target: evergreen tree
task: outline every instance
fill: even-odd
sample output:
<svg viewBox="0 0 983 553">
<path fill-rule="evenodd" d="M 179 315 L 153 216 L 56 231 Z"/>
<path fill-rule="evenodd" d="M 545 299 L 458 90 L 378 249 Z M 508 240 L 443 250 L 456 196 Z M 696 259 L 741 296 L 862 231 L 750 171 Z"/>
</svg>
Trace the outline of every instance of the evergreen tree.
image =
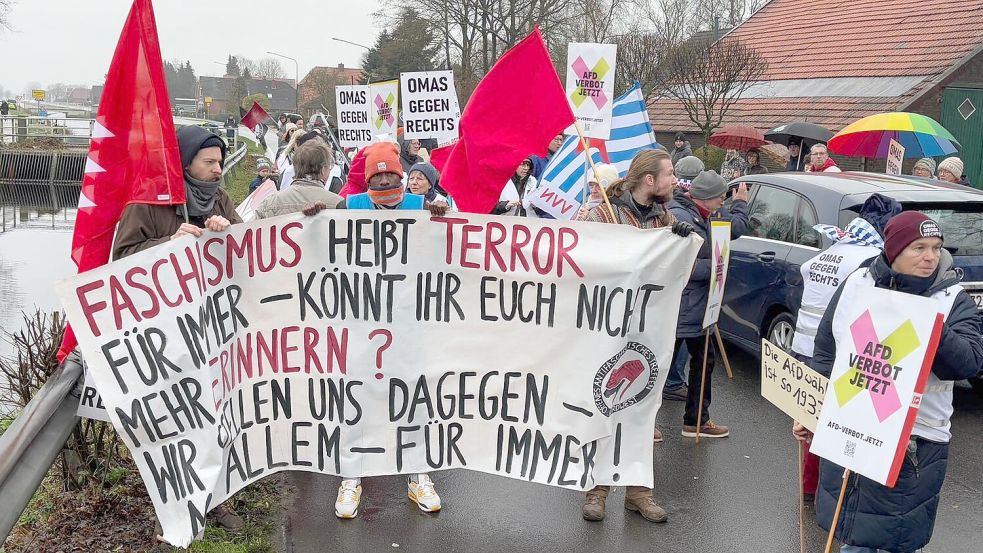
<svg viewBox="0 0 983 553">
<path fill-rule="evenodd" d="M 363 56 L 363 83 L 384 81 L 398 78 L 401 72 L 435 70 L 434 60 L 440 49 L 440 43 L 435 42 L 435 35 L 428 22 L 421 18 L 414 8 L 403 8 L 397 24 L 391 32 L 385 30 L 380 33 L 373 47 Z"/>
<path fill-rule="evenodd" d="M 239 77 L 241 76 L 241 71 L 238 59 L 234 56 L 230 54 L 226 66 L 226 76 Z"/>
</svg>

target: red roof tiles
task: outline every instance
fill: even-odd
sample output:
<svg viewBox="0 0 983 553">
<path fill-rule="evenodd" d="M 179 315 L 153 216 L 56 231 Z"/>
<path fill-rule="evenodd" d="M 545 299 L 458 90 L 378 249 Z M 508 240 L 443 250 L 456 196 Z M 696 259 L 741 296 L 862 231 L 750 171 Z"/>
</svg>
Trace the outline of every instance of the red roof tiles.
<svg viewBox="0 0 983 553">
<path fill-rule="evenodd" d="M 739 38 L 757 49 L 770 64 L 760 80 L 775 81 L 795 79 L 920 76 L 930 78 L 942 73 L 983 44 L 983 0 L 923 0 L 919 2 L 904 2 L 897 0 L 773 0 L 722 39 Z M 745 98 L 736 102 L 728 112 L 723 124 L 740 123 L 766 130 L 784 122 L 807 121 L 822 125 L 835 132 L 857 119 L 880 112 L 897 110 L 929 83 L 922 82 L 899 97 L 829 97 Z M 666 99 L 653 99 L 648 106 L 655 130 L 698 131 L 677 101 Z"/>
</svg>

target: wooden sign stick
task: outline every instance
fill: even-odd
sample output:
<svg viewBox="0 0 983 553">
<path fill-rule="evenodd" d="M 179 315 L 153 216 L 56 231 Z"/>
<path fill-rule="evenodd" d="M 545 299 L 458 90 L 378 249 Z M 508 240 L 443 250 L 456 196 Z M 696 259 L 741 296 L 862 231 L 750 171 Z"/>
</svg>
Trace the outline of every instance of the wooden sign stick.
<svg viewBox="0 0 983 553">
<path fill-rule="evenodd" d="M 697 407 L 696 443 L 699 443 L 700 437 L 700 432 L 702 421 L 703 402 L 705 391 L 706 372 L 708 359 L 708 351 L 710 343 L 710 335 L 711 329 L 707 327 L 704 348 L 704 355 L 702 365 L 701 382 L 699 400 Z"/>
<path fill-rule="evenodd" d="M 587 142 L 581 129 L 578 121 L 574 121 L 574 125 L 582 145 L 584 149 L 584 153 L 591 168 L 596 173 L 596 167 L 590 155 L 590 150 L 589 143 Z M 606 192 L 603 187 L 599 187 L 602 192 L 602 196 L 612 220 L 616 224 L 618 220 L 614 213 L 613 209 Z"/>
<path fill-rule="evenodd" d="M 824 553 L 830 553 L 845 496 L 848 482 L 851 472 L 849 469 L 845 469 L 843 477 L 843 481 L 833 518 Z"/>
<path fill-rule="evenodd" d="M 713 324 L 713 329 L 726 372 L 729 379 L 733 380 L 733 374 L 721 335 L 717 324 Z"/>
<path fill-rule="evenodd" d="M 798 448 L 798 461 L 799 491 L 799 513 L 800 547 L 800 553 L 805 553 L 804 509 L 804 484 L 803 480 L 804 466 L 804 443 L 797 440 Z"/>
</svg>

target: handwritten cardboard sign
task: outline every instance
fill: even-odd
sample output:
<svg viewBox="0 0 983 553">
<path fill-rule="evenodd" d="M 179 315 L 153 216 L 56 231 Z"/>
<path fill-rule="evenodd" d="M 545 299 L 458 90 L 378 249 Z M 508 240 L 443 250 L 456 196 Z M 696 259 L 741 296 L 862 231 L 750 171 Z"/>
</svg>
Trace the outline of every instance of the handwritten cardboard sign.
<svg viewBox="0 0 983 553">
<path fill-rule="evenodd" d="M 761 374 L 761 395 L 793 419 L 799 422 L 811 431 L 815 432 L 829 380 L 765 339 L 762 339 Z"/>
</svg>

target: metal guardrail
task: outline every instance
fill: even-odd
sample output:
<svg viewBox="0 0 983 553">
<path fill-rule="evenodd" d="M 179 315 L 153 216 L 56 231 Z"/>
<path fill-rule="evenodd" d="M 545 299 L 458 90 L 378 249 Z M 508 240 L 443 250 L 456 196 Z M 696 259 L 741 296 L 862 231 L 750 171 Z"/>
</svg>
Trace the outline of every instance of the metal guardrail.
<svg viewBox="0 0 983 553">
<path fill-rule="evenodd" d="M 56 138 L 67 147 L 88 148 L 92 134 L 94 119 L 84 118 L 59 117 L 15 116 L 0 116 L 0 145 L 11 145 L 31 139 Z"/>
<path fill-rule="evenodd" d="M 238 149 L 226 159 L 223 170 L 223 175 L 228 173 L 230 171 L 240 162 L 244 159 L 247 151 L 247 145 L 242 141 Z"/>
</svg>

